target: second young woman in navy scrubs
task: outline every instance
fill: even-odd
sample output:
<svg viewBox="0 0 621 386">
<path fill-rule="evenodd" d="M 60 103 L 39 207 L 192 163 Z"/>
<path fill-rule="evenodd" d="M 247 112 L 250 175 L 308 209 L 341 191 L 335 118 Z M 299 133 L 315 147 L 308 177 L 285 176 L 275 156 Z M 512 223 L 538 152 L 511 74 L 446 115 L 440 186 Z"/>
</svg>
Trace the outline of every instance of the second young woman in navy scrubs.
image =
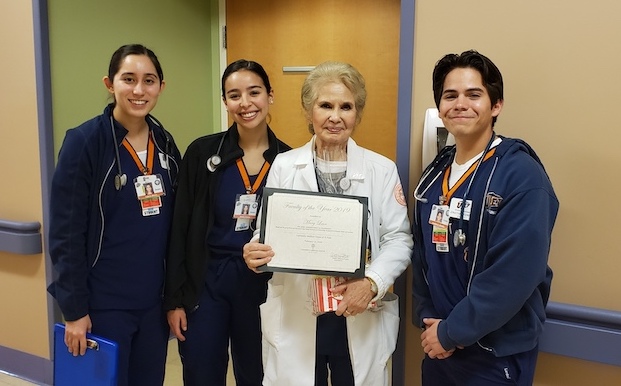
<svg viewBox="0 0 621 386">
<path fill-rule="evenodd" d="M 228 363 L 229 342 L 237 386 L 261 385 L 263 375 L 261 355 L 261 336 L 259 316 L 259 305 L 264 302 L 269 274 L 257 275 L 248 269 L 242 257 L 242 247 L 251 237 L 267 172 L 276 155 L 291 148 L 278 140 L 268 125 L 269 105 L 273 103 L 273 93 L 267 74 L 261 65 L 253 61 L 239 60 L 227 66 L 222 78 L 223 101 L 234 122 L 227 131 L 199 138 L 189 146 L 182 163 L 168 258 L 165 306 L 168 311 L 168 321 L 172 331 L 179 341 L 179 350 L 183 365 L 183 377 L 185 386 L 200 385 L 225 386 Z M 241 210 L 248 206 L 248 214 Z"/>
</svg>

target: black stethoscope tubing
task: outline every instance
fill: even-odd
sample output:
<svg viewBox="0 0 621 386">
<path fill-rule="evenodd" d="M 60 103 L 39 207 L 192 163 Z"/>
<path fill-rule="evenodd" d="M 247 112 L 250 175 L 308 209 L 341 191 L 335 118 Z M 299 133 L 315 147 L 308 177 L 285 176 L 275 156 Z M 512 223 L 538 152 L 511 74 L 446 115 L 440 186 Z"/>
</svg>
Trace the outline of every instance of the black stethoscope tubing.
<svg viewBox="0 0 621 386">
<path fill-rule="evenodd" d="M 466 235 L 463 230 L 464 212 L 467 205 L 467 201 L 469 197 L 471 187 L 478 171 L 486 155 L 491 148 L 494 141 L 496 137 L 494 132 L 492 130 L 492 134 L 490 140 L 489 140 L 483 153 L 477 162 L 477 165 L 471 177 L 466 190 L 464 196 L 460 210 L 460 213 L 458 227 L 454 234 L 453 243 L 456 248 L 459 245 L 465 245 L 466 239 Z"/>
<path fill-rule="evenodd" d="M 427 203 L 428 199 L 424 197 L 426 192 L 440 176 L 449 163 L 453 158 L 455 146 L 452 147 L 443 149 L 443 150 L 434 162 L 427 167 L 422 176 L 419 183 L 416 187 L 413 194 L 415 199 L 423 203 Z M 460 210 L 458 228 L 455 232 L 453 241 L 455 248 L 459 245 L 464 245 L 467 237 L 463 231 L 464 213 L 471 187 L 477 172 L 483 161 L 487 153 L 491 148 L 496 136 L 493 131 L 491 136 L 482 155 L 477 162 L 477 165 L 471 177 L 464 196 Z M 440 170 L 421 193 L 417 193 L 423 184 L 428 178 L 434 169 L 443 162 L 445 163 L 440 169 Z"/>
<path fill-rule="evenodd" d="M 225 132 L 220 141 L 217 149 L 216 153 L 209 157 L 209 158 L 206 163 L 206 167 L 211 173 L 215 172 L 218 167 L 221 163 L 221 158 L 220 154 L 224 141 L 228 134 L 228 130 L 227 132 Z"/>
<path fill-rule="evenodd" d="M 114 126 L 114 123 L 112 115 L 110 115 L 110 120 L 111 130 L 113 137 L 115 153 L 115 158 L 117 165 L 117 173 L 114 177 L 114 181 L 115 189 L 119 191 L 126 185 L 127 181 L 127 175 L 122 172 L 122 168 L 120 160 L 119 147 L 120 145 L 117 138 Z"/>
<path fill-rule="evenodd" d="M 127 176 L 124 172 L 123 174 L 120 158 L 119 148 L 120 144 L 118 141 L 114 126 L 114 121 L 112 115 L 110 115 L 110 123 L 114 144 L 115 154 L 115 158 L 117 166 L 117 173 L 114 178 L 115 189 L 119 191 L 126 185 L 127 181 Z M 167 158 L 167 172 L 170 183 L 174 185 L 173 182 L 169 164 L 170 162 L 170 145 L 171 141 L 170 136 L 163 126 L 161 122 L 154 117 L 149 114 L 148 113 L 147 117 L 160 127 L 161 127 L 166 139 L 165 149 L 164 152 Z"/>
<path fill-rule="evenodd" d="M 222 161 L 220 154 L 223 144 L 225 140 L 229 134 L 229 128 L 224 134 L 220 140 L 216 153 L 209 157 L 206 163 L 206 167 L 209 172 L 214 173 L 221 163 Z M 280 151 L 280 145 L 277 139 L 276 141 L 276 152 L 279 153 Z"/>
</svg>

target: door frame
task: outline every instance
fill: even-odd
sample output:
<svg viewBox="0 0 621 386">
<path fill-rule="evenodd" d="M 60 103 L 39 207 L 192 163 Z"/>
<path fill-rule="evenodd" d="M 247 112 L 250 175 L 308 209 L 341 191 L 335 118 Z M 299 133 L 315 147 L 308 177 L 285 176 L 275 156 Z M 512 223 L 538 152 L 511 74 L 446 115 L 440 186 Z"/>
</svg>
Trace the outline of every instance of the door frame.
<svg viewBox="0 0 621 386">
<path fill-rule="evenodd" d="M 226 40 L 226 0 L 219 0 L 218 10 L 219 14 L 218 21 L 219 25 L 218 28 L 219 34 L 218 39 L 219 43 L 218 47 L 219 61 L 220 66 L 219 71 L 220 77 L 223 73 L 227 66 L 227 53 L 225 44 Z M 228 128 L 228 114 L 223 103 L 219 103 L 220 108 L 219 108 L 221 120 L 221 131 L 226 131 Z M 216 79 L 214 84 L 220 85 L 221 83 L 220 79 Z"/>
</svg>

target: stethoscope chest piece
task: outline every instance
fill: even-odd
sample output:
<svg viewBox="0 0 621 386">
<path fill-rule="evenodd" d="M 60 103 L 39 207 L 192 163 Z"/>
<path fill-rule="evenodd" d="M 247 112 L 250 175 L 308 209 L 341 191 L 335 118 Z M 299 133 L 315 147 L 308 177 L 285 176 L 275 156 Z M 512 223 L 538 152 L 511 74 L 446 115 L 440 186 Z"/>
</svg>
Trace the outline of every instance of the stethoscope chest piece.
<svg viewBox="0 0 621 386">
<path fill-rule="evenodd" d="M 127 175 L 125 174 L 116 174 L 114 178 L 114 184 L 117 191 L 120 191 L 122 187 L 126 185 L 127 181 Z"/>
<path fill-rule="evenodd" d="M 339 186 L 340 186 L 342 190 L 347 190 L 351 186 L 351 182 L 350 179 L 346 178 L 342 178 L 339 182 Z"/>
<path fill-rule="evenodd" d="M 453 242 L 454 246 L 457 247 L 460 245 L 465 245 L 466 237 L 465 233 L 461 230 L 463 229 L 457 229 L 454 235 Z"/>
<path fill-rule="evenodd" d="M 217 154 L 212 155 L 207 161 L 207 166 L 206 164 L 207 169 L 211 172 L 214 172 L 220 164 L 221 162 L 221 157 Z"/>
</svg>

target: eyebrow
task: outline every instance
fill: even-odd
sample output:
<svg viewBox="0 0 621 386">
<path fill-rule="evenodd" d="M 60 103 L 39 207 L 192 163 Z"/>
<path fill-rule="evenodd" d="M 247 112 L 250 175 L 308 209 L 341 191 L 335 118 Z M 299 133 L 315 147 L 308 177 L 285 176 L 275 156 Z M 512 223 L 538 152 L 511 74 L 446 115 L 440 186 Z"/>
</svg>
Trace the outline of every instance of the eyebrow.
<svg viewBox="0 0 621 386">
<path fill-rule="evenodd" d="M 483 88 L 477 87 L 474 87 L 466 89 L 466 92 L 476 92 L 476 91 L 480 92 L 484 92 L 486 90 Z M 441 93 L 443 94 L 453 92 L 455 93 L 458 92 L 457 90 L 453 89 L 446 89 Z"/>
<path fill-rule="evenodd" d="M 263 89 L 263 87 L 259 85 L 254 85 L 247 87 L 246 90 Z M 235 92 L 240 92 L 240 89 L 234 88 L 236 89 L 233 89 L 226 91 L 226 95 L 227 94 Z"/>
<path fill-rule="evenodd" d="M 126 75 L 136 76 L 136 73 L 130 72 L 125 72 L 120 75 L 122 76 L 128 76 Z M 152 73 L 146 73 L 145 76 L 152 76 L 158 78 L 160 77 L 156 74 Z"/>
</svg>

